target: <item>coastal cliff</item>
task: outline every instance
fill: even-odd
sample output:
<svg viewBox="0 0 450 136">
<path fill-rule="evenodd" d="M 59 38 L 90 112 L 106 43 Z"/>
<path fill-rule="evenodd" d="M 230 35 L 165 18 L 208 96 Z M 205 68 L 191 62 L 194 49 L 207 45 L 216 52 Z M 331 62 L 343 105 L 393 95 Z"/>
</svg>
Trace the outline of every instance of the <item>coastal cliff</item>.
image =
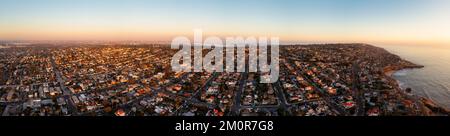
<svg viewBox="0 0 450 136">
<path fill-rule="evenodd" d="M 418 115 L 431 116 L 433 116 L 450 115 L 450 110 L 438 105 L 430 99 L 425 97 L 414 95 L 411 88 L 401 89 L 396 80 L 392 77 L 393 73 L 398 72 L 396 71 L 408 69 L 424 68 L 424 66 L 422 65 L 415 64 L 406 60 L 401 59 L 398 63 L 392 64 L 385 67 L 384 66 L 383 72 L 390 80 L 395 81 L 396 87 L 400 94 L 405 96 L 414 101 L 415 101 L 420 108 L 420 112 L 422 112 Z"/>
</svg>

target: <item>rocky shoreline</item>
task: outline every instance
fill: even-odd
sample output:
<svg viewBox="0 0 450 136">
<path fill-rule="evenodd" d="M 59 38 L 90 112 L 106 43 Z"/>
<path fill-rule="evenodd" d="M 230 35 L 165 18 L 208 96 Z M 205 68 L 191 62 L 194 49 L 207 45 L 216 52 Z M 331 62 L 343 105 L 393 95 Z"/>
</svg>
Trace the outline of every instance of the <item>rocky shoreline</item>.
<svg viewBox="0 0 450 136">
<path fill-rule="evenodd" d="M 383 72 L 387 77 L 395 82 L 397 89 L 402 95 L 406 96 L 410 99 L 414 100 L 418 105 L 420 108 L 420 112 L 422 112 L 418 115 L 431 116 L 446 116 L 450 115 L 450 110 L 438 105 L 430 99 L 425 97 L 419 96 L 412 94 L 412 90 L 411 88 L 401 89 L 399 85 L 397 80 L 393 78 L 393 74 L 398 71 L 408 69 L 424 68 L 424 66 L 415 64 L 411 62 L 404 60 L 400 64 L 391 66 L 388 66 L 383 69 Z"/>
</svg>

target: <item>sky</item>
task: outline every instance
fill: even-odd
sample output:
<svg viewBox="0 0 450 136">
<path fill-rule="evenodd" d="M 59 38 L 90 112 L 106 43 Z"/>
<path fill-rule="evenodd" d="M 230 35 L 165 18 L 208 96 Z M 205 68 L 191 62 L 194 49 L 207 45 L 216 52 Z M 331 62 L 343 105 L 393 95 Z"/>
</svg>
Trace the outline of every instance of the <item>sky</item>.
<svg viewBox="0 0 450 136">
<path fill-rule="evenodd" d="M 177 36 L 193 36 L 193 29 L 202 29 L 204 36 L 213 36 L 226 37 L 230 36 L 279 37 L 282 42 L 358 42 L 378 44 L 395 44 L 399 45 L 420 44 L 426 45 L 437 44 L 450 45 L 450 1 L 444 0 L 0 0 L 0 40 L 112 40 L 170 41 Z"/>
</svg>

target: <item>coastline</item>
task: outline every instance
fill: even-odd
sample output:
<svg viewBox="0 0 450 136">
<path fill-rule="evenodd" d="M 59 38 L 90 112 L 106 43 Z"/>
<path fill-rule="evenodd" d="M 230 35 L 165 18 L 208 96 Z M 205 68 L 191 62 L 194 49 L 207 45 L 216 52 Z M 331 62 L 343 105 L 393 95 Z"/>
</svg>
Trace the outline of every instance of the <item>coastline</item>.
<svg viewBox="0 0 450 136">
<path fill-rule="evenodd" d="M 421 111 L 422 115 L 429 116 L 435 116 L 450 115 L 450 110 L 444 107 L 437 104 L 432 100 L 428 98 L 421 96 L 419 96 L 407 91 L 408 90 L 412 91 L 411 90 L 411 88 L 408 88 L 402 89 L 399 84 L 399 81 L 393 77 L 393 74 L 397 72 L 402 70 L 413 69 L 417 69 L 424 68 L 424 66 L 415 64 L 405 60 L 402 61 L 405 61 L 398 65 L 394 66 L 388 66 L 383 69 L 383 72 L 385 76 L 394 81 L 395 84 L 397 89 L 401 95 L 408 97 L 408 98 L 413 100 L 417 103 L 420 108 L 420 113 Z"/>
</svg>

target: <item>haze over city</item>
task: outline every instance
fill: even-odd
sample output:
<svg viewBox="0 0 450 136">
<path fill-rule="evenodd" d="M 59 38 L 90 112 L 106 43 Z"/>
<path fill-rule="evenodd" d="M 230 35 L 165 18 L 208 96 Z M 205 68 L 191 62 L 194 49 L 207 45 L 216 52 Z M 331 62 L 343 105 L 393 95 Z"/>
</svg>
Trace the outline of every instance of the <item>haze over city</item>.
<svg viewBox="0 0 450 136">
<path fill-rule="evenodd" d="M 38 1 L 30 0 L 2 0 L 0 7 L 0 40 L 101 40 L 114 41 L 123 40 L 170 41 L 173 37 L 181 35 L 186 36 L 192 36 L 194 28 L 202 29 L 205 35 L 211 35 L 224 37 L 229 36 L 277 36 L 284 42 L 353 42 L 377 44 L 416 45 L 443 45 L 450 44 L 450 16 L 450 5 L 448 1 L 438 0 L 344 0 L 322 0 L 308 1 L 286 0 L 282 2 L 271 0 L 230 1 L 220 0 L 214 1 L 188 0 L 154 0 L 150 1 L 138 0 L 132 0 L 125 2 L 118 0 L 42 0 Z"/>
</svg>

